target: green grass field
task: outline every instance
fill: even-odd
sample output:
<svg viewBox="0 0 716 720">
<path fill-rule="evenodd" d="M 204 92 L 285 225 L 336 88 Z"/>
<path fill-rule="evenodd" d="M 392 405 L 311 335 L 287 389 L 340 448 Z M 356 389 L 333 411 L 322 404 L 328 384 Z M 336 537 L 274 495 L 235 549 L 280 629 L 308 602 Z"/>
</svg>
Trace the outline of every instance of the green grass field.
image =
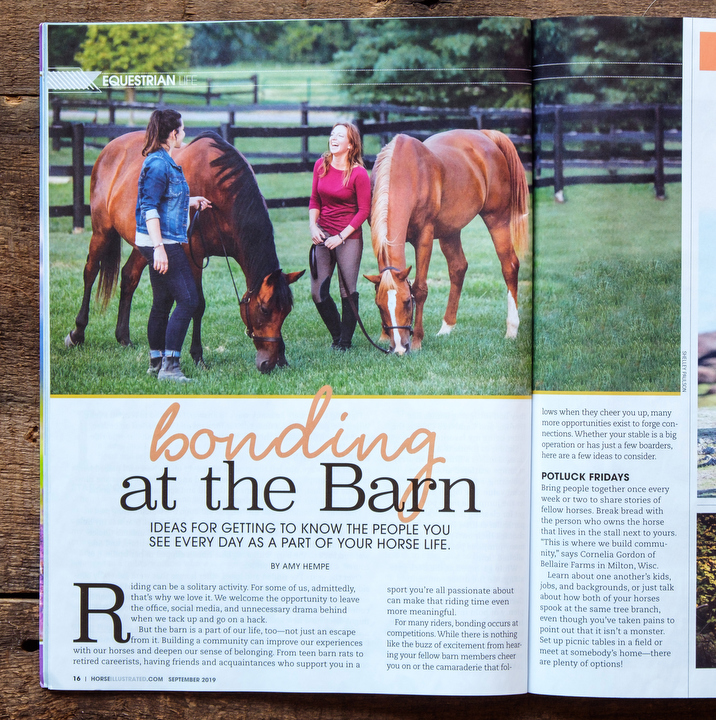
<svg viewBox="0 0 716 720">
<path fill-rule="evenodd" d="M 462 234 L 469 265 L 456 328 L 449 337 L 436 337 L 445 308 L 449 286 L 446 263 L 436 242 L 429 275 L 430 294 L 426 304 L 424 349 L 402 358 L 377 352 L 357 330 L 352 351 L 344 354 L 330 351 L 330 338 L 313 306 L 307 275 L 292 286 L 296 303 L 283 328 L 290 366 L 263 377 L 255 368 L 254 344 L 246 337 L 224 258 L 213 258 L 203 279 L 207 306 L 203 324 L 204 355 L 209 370 L 195 369 L 188 355 L 189 338 L 184 345 L 183 367 L 195 381 L 184 386 L 158 382 L 147 375 L 146 321 L 152 300 L 148 276 L 143 277 L 134 300 L 131 324 L 132 348 L 121 348 L 114 339 L 118 296 L 102 314 L 93 301 L 85 345 L 67 350 L 62 339 L 73 326 L 82 295 L 82 274 L 90 233 L 70 234 L 70 219 L 52 220 L 50 231 L 50 331 L 51 393 L 60 394 L 312 395 L 326 383 L 339 395 L 526 395 L 531 383 L 531 262 L 526 257 L 520 276 L 520 311 L 522 323 L 517 340 L 505 340 L 506 290 L 493 245 L 479 217 Z M 306 211 L 291 209 L 272 211 L 278 254 L 285 272 L 307 268 L 309 242 Z M 374 286 L 360 277 L 361 317 L 375 340 L 381 331 L 379 315 L 373 301 Z M 365 227 L 362 272 L 375 273 L 377 266 L 370 247 L 369 228 Z M 243 274 L 231 261 L 240 294 L 246 289 Z M 52 189 L 55 195 L 68 191 L 64 185 Z M 264 193 L 269 194 L 262 175 L 258 177 Z M 337 280 L 333 280 L 333 295 L 337 298 Z M 123 252 L 126 259 L 130 247 L 125 245 Z"/>
<path fill-rule="evenodd" d="M 307 276 L 294 285 L 295 308 L 283 326 L 290 366 L 263 377 L 254 368 L 254 345 L 245 337 L 225 260 L 213 257 L 204 279 L 207 308 L 203 326 L 204 353 L 209 370 L 194 369 L 185 344 L 184 368 L 196 381 L 184 387 L 159 386 L 147 374 L 146 320 L 152 298 L 147 277 L 143 278 L 134 300 L 131 330 L 135 348 L 121 348 L 114 339 L 117 298 L 103 315 L 93 303 L 85 346 L 66 350 L 62 339 L 73 326 L 82 291 L 82 272 L 90 234 L 71 235 L 69 219 L 52 220 L 50 233 L 51 389 L 56 394 L 218 394 L 311 395 L 325 383 L 341 395 L 523 395 L 529 393 L 531 372 L 532 279 L 530 257 L 523 262 L 520 275 L 520 330 L 517 342 L 505 340 L 506 291 L 494 249 L 479 217 L 462 234 L 469 265 L 456 328 L 449 337 L 437 337 L 449 289 L 447 266 L 436 242 L 429 275 L 430 294 L 425 309 L 426 338 L 421 351 L 402 358 L 377 353 L 357 331 L 353 350 L 345 355 L 329 351 L 329 338 L 311 302 Z M 678 390 L 680 311 L 680 185 L 671 184 L 666 202 L 655 201 L 650 186 L 572 186 L 566 204 L 554 204 L 549 189 L 538 190 L 536 252 L 534 382 L 535 390 L 574 391 L 662 392 Z M 279 257 L 286 272 L 307 268 L 307 221 L 303 209 L 271 211 Z M 303 194 L 309 178 L 263 174 L 258 179 L 265 196 L 285 192 Z M 381 332 L 372 284 L 360 278 L 361 315 L 374 340 Z M 366 228 L 362 273 L 377 271 Z M 52 205 L 67 202 L 68 184 L 51 187 Z M 240 269 L 232 262 L 240 292 L 246 289 Z"/>
<path fill-rule="evenodd" d="M 538 190 L 536 205 L 534 386 L 536 390 L 561 391 L 675 392 L 679 390 L 681 259 L 681 186 L 673 183 L 667 187 L 667 201 L 655 201 L 652 187 L 646 185 L 574 186 L 567 188 L 567 203 L 555 204 L 548 189 Z"/>
</svg>

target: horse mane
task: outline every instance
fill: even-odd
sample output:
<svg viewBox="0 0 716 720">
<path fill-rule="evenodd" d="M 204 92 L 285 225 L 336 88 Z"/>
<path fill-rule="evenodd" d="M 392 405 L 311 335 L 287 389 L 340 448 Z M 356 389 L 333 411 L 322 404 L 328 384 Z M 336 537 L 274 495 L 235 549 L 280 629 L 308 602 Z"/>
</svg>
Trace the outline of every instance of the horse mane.
<svg viewBox="0 0 716 720">
<path fill-rule="evenodd" d="M 393 156 L 400 140 L 406 136 L 397 135 L 378 153 L 371 177 L 372 185 L 371 217 L 372 239 L 373 249 L 380 269 L 385 269 L 389 265 L 390 261 L 388 252 L 389 246 L 395 243 L 388 238 L 388 218 L 390 183 Z M 393 272 L 384 272 L 381 275 L 380 287 L 386 291 L 398 289 L 398 284 L 395 279 Z"/>
<path fill-rule="evenodd" d="M 280 267 L 275 247 L 274 233 L 265 200 L 259 189 L 252 167 L 240 152 L 215 132 L 209 131 L 199 134 L 191 143 L 205 139 L 209 140 L 212 147 L 221 153 L 209 163 L 216 171 L 216 183 L 224 188 L 232 199 L 230 219 L 234 230 L 241 239 L 241 248 L 236 248 L 241 254 L 241 265 L 248 281 L 256 282 L 260 281 Z"/>
<path fill-rule="evenodd" d="M 387 247 L 390 243 L 387 235 L 388 231 L 388 217 L 390 178 L 393 154 L 398 136 L 395 136 L 379 153 L 376 159 L 371 177 L 372 185 L 371 216 L 372 239 L 373 251 L 378 261 L 379 267 L 387 265 Z"/>
</svg>

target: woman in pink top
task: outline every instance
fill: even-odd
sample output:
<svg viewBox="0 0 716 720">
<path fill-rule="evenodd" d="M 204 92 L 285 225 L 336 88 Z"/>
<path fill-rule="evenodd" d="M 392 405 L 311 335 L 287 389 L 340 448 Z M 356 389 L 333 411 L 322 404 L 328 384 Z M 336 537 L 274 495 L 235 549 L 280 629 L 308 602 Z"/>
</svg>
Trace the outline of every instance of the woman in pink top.
<svg viewBox="0 0 716 720">
<path fill-rule="evenodd" d="M 311 287 L 312 297 L 319 313 L 332 337 L 332 348 L 345 351 L 350 348 L 357 319 L 351 307 L 350 298 L 357 311 L 358 304 L 357 281 L 363 245 L 361 226 L 370 213 L 370 181 L 362 160 L 360 135 L 357 128 L 349 123 L 339 123 L 333 127 L 329 140 L 329 150 L 315 163 L 309 211 L 310 231 L 315 253 L 315 273 L 312 272 Z M 343 310 L 340 314 L 330 294 L 330 285 L 336 262 L 340 265 L 339 284 Z"/>
</svg>

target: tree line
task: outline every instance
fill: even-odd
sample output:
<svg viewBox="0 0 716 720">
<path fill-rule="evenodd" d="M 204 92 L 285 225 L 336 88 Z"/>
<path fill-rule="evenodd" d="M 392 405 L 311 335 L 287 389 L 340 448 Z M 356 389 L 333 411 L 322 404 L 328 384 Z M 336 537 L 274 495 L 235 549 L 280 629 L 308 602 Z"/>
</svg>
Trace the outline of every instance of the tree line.
<svg viewBox="0 0 716 720">
<path fill-rule="evenodd" d="M 455 107 L 528 107 L 531 102 L 533 60 L 535 65 L 534 97 L 539 104 L 573 104 L 598 102 L 667 103 L 680 96 L 682 38 L 680 20 L 663 18 L 550 18 L 531 23 L 526 19 L 501 17 L 479 18 L 450 18 L 269 21 L 175 24 L 50 25 L 48 41 L 50 67 L 79 67 L 117 73 L 146 73 L 179 72 L 193 68 L 225 67 L 244 62 L 329 65 L 339 73 L 341 99 L 357 103 L 391 102 L 399 104 Z"/>
</svg>

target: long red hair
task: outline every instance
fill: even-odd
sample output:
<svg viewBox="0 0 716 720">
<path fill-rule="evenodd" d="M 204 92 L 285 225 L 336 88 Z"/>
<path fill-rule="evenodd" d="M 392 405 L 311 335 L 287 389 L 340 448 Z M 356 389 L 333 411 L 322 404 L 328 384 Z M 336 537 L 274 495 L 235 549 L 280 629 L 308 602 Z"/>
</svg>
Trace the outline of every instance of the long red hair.
<svg viewBox="0 0 716 720">
<path fill-rule="evenodd" d="M 347 166 L 344 172 L 343 183 L 344 186 L 348 184 L 353 168 L 357 166 L 365 167 L 362 157 L 362 145 L 360 133 L 357 127 L 351 123 L 347 122 L 339 122 L 333 125 L 332 130 L 339 126 L 345 127 L 350 146 L 347 157 Z M 333 155 L 330 150 L 330 144 L 329 149 L 322 156 L 322 164 L 319 170 L 319 178 L 326 175 L 333 159 Z"/>
</svg>

